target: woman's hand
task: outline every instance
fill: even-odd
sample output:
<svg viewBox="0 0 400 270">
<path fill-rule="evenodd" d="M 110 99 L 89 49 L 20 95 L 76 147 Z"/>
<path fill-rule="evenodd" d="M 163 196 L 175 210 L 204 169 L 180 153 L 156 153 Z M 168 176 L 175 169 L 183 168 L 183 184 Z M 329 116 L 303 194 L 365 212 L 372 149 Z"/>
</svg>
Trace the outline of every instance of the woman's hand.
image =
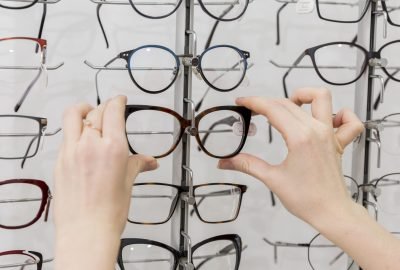
<svg viewBox="0 0 400 270">
<path fill-rule="evenodd" d="M 271 165 L 264 161 L 248 154 L 241 154 L 231 159 L 220 161 L 219 167 L 223 169 L 237 170 L 253 176 L 261 180 L 279 197 L 281 201 L 290 212 L 314 226 L 318 226 L 324 216 L 343 211 L 352 203 L 351 199 L 344 183 L 341 166 L 341 157 L 344 148 L 356 138 L 363 130 L 363 123 L 349 110 L 340 111 L 333 119 L 331 95 L 329 91 L 322 89 L 301 89 L 295 92 L 291 100 L 283 99 L 270 99 L 255 97 L 237 99 L 237 104 L 247 107 L 255 113 L 263 115 L 269 120 L 270 124 L 281 133 L 287 145 L 288 153 L 286 160 L 281 165 Z M 312 116 L 299 107 L 304 104 L 311 104 Z"/>
<path fill-rule="evenodd" d="M 56 269 L 96 269 L 113 269 L 119 245 L 120 238 L 125 226 L 129 209 L 132 186 L 137 175 L 141 172 L 156 169 L 158 165 L 154 158 L 137 155 L 130 156 L 125 131 L 125 121 L 124 117 L 126 98 L 119 96 L 93 109 L 90 105 L 84 104 L 74 106 L 65 112 L 63 129 L 64 133 L 64 138 L 58 158 L 55 173 L 55 202 L 54 211 L 57 243 L 56 252 Z"/>
</svg>

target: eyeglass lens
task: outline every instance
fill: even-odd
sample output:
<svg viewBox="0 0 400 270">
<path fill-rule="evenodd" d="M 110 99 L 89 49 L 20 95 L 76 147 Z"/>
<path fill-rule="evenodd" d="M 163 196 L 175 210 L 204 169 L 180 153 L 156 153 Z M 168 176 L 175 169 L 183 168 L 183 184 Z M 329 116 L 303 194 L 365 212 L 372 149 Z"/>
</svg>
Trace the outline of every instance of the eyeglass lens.
<svg viewBox="0 0 400 270">
<path fill-rule="evenodd" d="M 237 49 L 226 46 L 222 46 L 216 47 L 210 49 L 203 54 L 201 60 L 201 69 L 206 80 L 212 85 L 219 90 L 226 91 L 234 89 L 239 86 L 245 74 L 246 70 L 246 63 L 244 57 Z"/>
<path fill-rule="evenodd" d="M 20 159 L 26 157 L 30 157 L 34 156 L 37 150 L 39 145 L 40 133 L 40 127 L 39 122 L 33 119 L 21 117 L 5 116 L 0 116 L 0 145 L 2 146 L 0 149 L 0 158 L 5 159 Z"/>
<path fill-rule="evenodd" d="M 351 1 L 343 0 L 320 0 L 317 1 L 320 15 L 323 19 L 334 21 L 343 22 L 355 22 L 359 21 L 362 15 L 365 14 L 365 10 L 369 7 L 370 0 L 349 0 Z"/>
<path fill-rule="evenodd" d="M 341 249 L 336 246 L 322 235 L 319 235 L 310 242 L 310 245 L 308 251 L 308 259 L 310 264 L 313 270 L 341 270 L 350 269 L 353 262 Z"/>
<path fill-rule="evenodd" d="M 34 220 L 39 212 L 43 198 L 42 191 L 38 186 L 32 184 L 24 183 L 11 183 L 0 185 L 0 214 L 1 218 L 0 221 L 0 225 L 8 227 L 15 227 L 22 226 L 28 224 Z"/>
<path fill-rule="evenodd" d="M 156 46 L 148 46 L 139 49 L 133 52 L 129 59 L 129 69 L 132 79 L 137 83 L 139 87 L 151 92 L 156 92 L 165 90 L 171 86 L 177 75 L 178 69 L 177 61 L 174 54 L 163 48 Z"/>
<path fill-rule="evenodd" d="M 2 269 L 4 265 L 4 269 L 9 270 L 22 270 L 20 269 L 29 270 L 38 270 L 38 265 L 39 259 L 23 254 L 9 254 L 7 255 L 1 255 L 0 258 L 0 264 Z"/>
<path fill-rule="evenodd" d="M 40 50 L 36 53 L 37 46 L 41 47 L 36 41 L 24 39 L 8 39 L 0 41 L 0 57 L 2 60 L 0 65 L 6 68 L 0 68 L 1 88 L 2 92 L 7 93 L 11 96 L 19 96 L 18 91 L 16 94 L 16 89 L 21 89 L 21 95 L 37 75 L 39 69 L 36 69 L 42 65 L 42 53 Z M 30 70 L 22 70 L 10 69 L 6 67 L 20 67 L 37 68 Z M 24 3 L 19 1 L 10 1 L 10 3 Z M 5 66 L 4 63 L 8 63 Z"/>
<path fill-rule="evenodd" d="M 175 209 L 175 206 L 177 201 L 178 189 L 174 187 L 170 186 L 158 185 L 135 185 L 132 191 L 131 206 L 129 212 L 128 220 L 132 222 L 148 224 L 154 224 L 165 223 L 169 218 L 172 213 Z"/>
<path fill-rule="evenodd" d="M 348 44 L 337 43 L 337 44 L 328 45 L 320 48 L 315 51 L 315 63 L 317 67 L 317 70 L 320 74 L 326 81 L 331 82 L 337 84 L 348 84 L 356 80 L 360 75 L 363 71 L 361 65 L 356 65 L 358 59 L 362 59 L 363 64 L 366 60 L 366 55 L 359 47 Z"/>
</svg>

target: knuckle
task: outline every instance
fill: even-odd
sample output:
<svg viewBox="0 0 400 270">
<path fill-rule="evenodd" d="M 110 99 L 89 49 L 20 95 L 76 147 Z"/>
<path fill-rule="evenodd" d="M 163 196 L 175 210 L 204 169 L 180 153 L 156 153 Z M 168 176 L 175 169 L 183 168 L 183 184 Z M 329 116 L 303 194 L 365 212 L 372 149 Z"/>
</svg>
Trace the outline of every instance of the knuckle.
<svg viewBox="0 0 400 270">
<path fill-rule="evenodd" d="M 249 174 L 251 172 L 250 163 L 248 160 L 243 160 L 241 161 L 239 166 L 240 166 L 239 170 L 246 174 Z"/>
<path fill-rule="evenodd" d="M 118 158 L 126 156 L 127 157 L 128 156 L 127 151 L 127 147 L 118 141 L 110 138 L 105 138 L 103 141 L 103 145 L 105 150 L 105 154 L 114 158 Z"/>
<path fill-rule="evenodd" d="M 331 91 L 326 88 L 320 88 L 318 92 L 318 96 L 322 98 L 331 100 L 332 98 Z"/>
</svg>

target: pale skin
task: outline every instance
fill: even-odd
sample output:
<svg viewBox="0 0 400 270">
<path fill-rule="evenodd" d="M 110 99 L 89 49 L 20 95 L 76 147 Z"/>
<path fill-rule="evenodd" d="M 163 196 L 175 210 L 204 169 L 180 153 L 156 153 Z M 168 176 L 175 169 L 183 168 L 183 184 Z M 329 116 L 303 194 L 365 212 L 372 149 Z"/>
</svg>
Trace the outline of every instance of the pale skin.
<svg viewBox="0 0 400 270">
<path fill-rule="evenodd" d="M 280 165 L 272 165 L 263 160 L 248 154 L 241 154 L 231 159 L 219 161 L 219 168 L 240 171 L 260 180 L 279 197 L 284 206 L 293 214 L 308 223 L 341 248 L 355 260 L 365 270 L 398 270 L 400 263 L 400 242 L 375 222 L 365 209 L 351 200 L 345 187 L 341 165 L 341 157 L 346 146 L 352 142 L 363 130 L 363 126 L 359 119 L 349 110 L 342 110 L 332 119 L 332 103 L 329 91 L 322 89 L 298 89 L 290 99 L 270 99 L 258 97 L 239 98 L 237 104 L 249 108 L 256 114 L 265 116 L 272 125 L 284 137 L 288 150 L 288 155 Z M 64 118 L 64 138 L 55 170 L 55 180 L 56 270 L 76 270 L 80 269 L 107 270 L 114 269 L 120 238 L 126 223 L 132 186 L 135 178 L 140 172 L 157 169 L 157 161 L 150 157 L 129 155 L 125 132 L 124 112 L 126 101 L 126 97 L 117 97 L 96 108 L 83 104 L 74 106 L 67 111 Z M 308 114 L 300 107 L 304 104 L 311 104 L 312 114 Z M 95 128 L 82 124 L 85 118 L 89 120 Z"/>
</svg>

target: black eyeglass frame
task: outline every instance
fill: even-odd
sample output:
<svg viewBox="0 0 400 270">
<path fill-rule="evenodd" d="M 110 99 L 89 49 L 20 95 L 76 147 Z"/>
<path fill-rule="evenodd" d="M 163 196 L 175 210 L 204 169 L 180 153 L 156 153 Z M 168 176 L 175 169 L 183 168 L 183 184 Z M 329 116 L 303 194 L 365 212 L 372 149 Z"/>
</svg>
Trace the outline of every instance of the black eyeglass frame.
<svg viewBox="0 0 400 270">
<path fill-rule="evenodd" d="M 218 186 L 216 185 L 224 186 L 228 186 L 237 188 L 241 191 L 238 205 L 236 213 L 232 219 L 214 222 L 206 221 L 208 220 L 203 219 L 198 209 L 198 203 L 195 201 L 193 205 L 194 210 L 199 219 L 203 222 L 209 224 L 219 224 L 232 222 L 236 220 L 240 212 L 243 196 L 243 194 L 247 191 L 248 187 L 245 185 L 236 184 L 232 183 L 207 183 L 209 184 L 194 185 L 193 188 L 194 198 L 196 198 L 196 189 L 207 186 Z M 186 187 L 163 183 L 152 182 L 148 183 L 140 183 L 134 184 L 134 188 L 138 186 L 143 186 L 147 185 L 152 186 L 157 185 L 159 186 L 170 187 L 176 190 L 177 192 L 171 204 L 170 212 L 168 216 L 165 221 L 159 222 L 151 222 L 153 223 L 145 222 L 138 222 L 131 220 L 128 217 L 128 222 L 135 224 L 148 225 L 159 225 L 167 223 L 171 218 L 177 207 L 182 193 L 189 192 L 190 187 Z"/>
<path fill-rule="evenodd" d="M 125 238 L 121 239 L 121 243 L 118 256 L 117 262 L 121 270 L 125 270 L 124 264 L 122 256 L 124 248 L 130 245 L 136 245 L 138 244 L 156 246 L 162 248 L 169 251 L 173 255 L 174 259 L 174 266 L 170 270 L 174 270 L 178 267 L 180 259 L 186 256 L 186 255 L 163 243 L 151 240 L 138 238 Z M 193 246 L 191 255 L 199 248 L 209 243 L 217 241 L 224 240 L 232 242 L 236 252 L 236 264 L 233 270 L 238 270 L 240 265 L 242 248 L 242 241 L 239 235 L 233 234 L 228 234 L 224 235 L 220 235 L 202 241 L 194 246 Z"/>
<path fill-rule="evenodd" d="M 370 59 L 382 59 L 381 55 L 383 50 L 387 47 L 393 44 L 398 43 L 400 44 L 400 40 L 394 40 L 383 45 L 378 51 L 372 52 L 369 51 L 360 45 L 352 42 L 347 42 L 343 41 L 326 43 L 305 50 L 296 60 L 293 64 L 292 67 L 287 70 L 282 79 L 285 97 L 289 97 L 286 80 L 291 71 L 302 61 L 305 56 L 309 56 L 311 58 L 313 66 L 318 76 L 325 82 L 332 85 L 338 86 L 342 86 L 351 84 L 359 80 L 362 76 L 366 70 L 369 65 Z M 315 54 L 319 49 L 334 45 L 347 45 L 351 47 L 355 47 L 359 49 L 364 55 L 365 59 L 361 66 L 360 72 L 355 79 L 351 80 L 350 82 L 340 83 L 333 82 L 326 79 L 319 70 L 316 60 Z M 381 66 L 382 69 L 387 76 L 396 81 L 400 83 L 400 79 L 395 78 L 384 66 Z"/>
</svg>

